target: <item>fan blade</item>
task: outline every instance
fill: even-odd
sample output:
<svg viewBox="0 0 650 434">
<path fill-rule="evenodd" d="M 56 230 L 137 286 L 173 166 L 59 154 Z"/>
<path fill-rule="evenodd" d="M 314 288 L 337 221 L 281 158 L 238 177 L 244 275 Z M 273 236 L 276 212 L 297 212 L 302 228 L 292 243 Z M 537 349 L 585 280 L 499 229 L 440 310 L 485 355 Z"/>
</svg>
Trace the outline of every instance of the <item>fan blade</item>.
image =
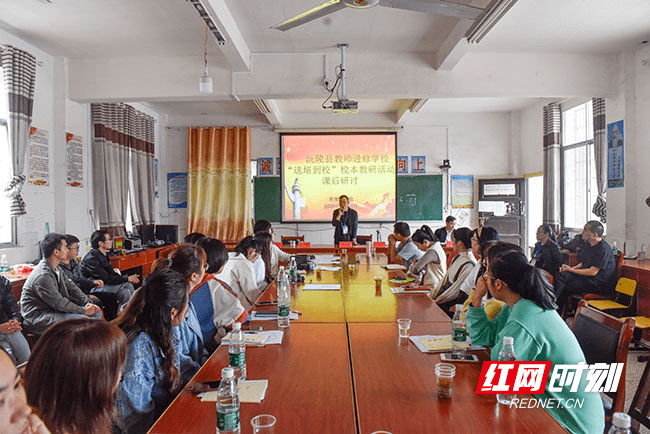
<svg viewBox="0 0 650 434">
<path fill-rule="evenodd" d="M 322 4 L 302 13 L 271 27 L 271 28 L 285 31 L 337 11 L 346 7 L 340 0 L 330 0 Z"/>
<path fill-rule="evenodd" d="M 382 0 L 380 6 L 423 12 L 446 16 L 469 19 L 476 19 L 483 11 L 483 9 L 471 6 L 439 0 Z"/>
</svg>

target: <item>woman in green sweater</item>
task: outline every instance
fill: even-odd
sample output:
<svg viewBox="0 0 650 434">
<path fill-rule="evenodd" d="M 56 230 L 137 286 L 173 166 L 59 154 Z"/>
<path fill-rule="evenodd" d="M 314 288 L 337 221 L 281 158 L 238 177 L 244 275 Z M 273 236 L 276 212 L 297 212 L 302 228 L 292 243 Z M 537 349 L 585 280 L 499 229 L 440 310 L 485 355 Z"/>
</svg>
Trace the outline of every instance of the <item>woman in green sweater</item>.
<svg viewBox="0 0 650 434">
<path fill-rule="evenodd" d="M 488 271 L 477 281 L 476 289 L 467 313 L 468 329 L 474 344 L 492 346 L 491 359 L 496 360 L 501 349 L 504 335 L 513 337 L 517 361 L 552 361 L 551 375 L 555 364 L 570 364 L 585 363 L 584 355 L 574 335 L 557 313 L 554 294 L 552 287 L 542 272 L 529 264 L 519 246 L 498 242 L 487 251 Z M 553 399 L 557 402 L 566 403 L 567 399 L 584 400 L 581 407 L 573 408 L 557 405 L 546 410 L 571 433 L 602 433 L 604 429 L 604 411 L 599 392 L 584 393 L 585 373 L 583 379 L 577 392 L 570 392 L 570 387 L 565 385 L 560 392 L 550 392 L 547 383 L 544 394 L 532 396 L 540 400 Z M 497 317 L 489 321 L 480 302 L 488 289 L 495 299 L 503 301 L 505 305 Z"/>
</svg>

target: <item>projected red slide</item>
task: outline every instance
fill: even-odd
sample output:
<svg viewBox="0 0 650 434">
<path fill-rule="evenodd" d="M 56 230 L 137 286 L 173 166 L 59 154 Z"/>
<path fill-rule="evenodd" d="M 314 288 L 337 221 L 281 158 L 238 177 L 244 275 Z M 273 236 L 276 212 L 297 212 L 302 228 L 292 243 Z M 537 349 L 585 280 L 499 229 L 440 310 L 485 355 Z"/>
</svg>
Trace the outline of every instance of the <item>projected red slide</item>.
<svg viewBox="0 0 650 434">
<path fill-rule="evenodd" d="M 369 134 L 282 134 L 281 139 L 282 143 L 283 221 L 329 221 L 332 217 L 333 210 L 338 208 L 338 197 L 345 193 L 350 199 L 350 206 L 358 212 L 360 220 L 371 221 L 395 221 L 396 208 L 395 201 L 396 133 Z"/>
</svg>

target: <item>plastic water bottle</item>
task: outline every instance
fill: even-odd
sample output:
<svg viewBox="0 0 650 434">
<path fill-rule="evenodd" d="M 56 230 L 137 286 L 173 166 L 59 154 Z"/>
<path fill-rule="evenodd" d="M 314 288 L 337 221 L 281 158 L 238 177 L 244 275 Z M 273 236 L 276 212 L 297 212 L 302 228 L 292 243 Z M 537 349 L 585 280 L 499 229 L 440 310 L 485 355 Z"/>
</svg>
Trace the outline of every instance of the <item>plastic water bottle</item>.
<svg viewBox="0 0 650 434">
<path fill-rule="evenodd" d="M 464 311 L 462 304 L 456 304 L 454 316 L 452 322 L 452 356 L 462 356 L 465 354 L 467 343 L 467 327 L 466 314 Z"/>
<path fill-rule="evenodd" d="M 217 434 L 240 434 L 240 420 L 239 399 L 237 385 L 232 368 L 223 368 L 221 380 L 217 393 L 216 409 L 217 417 Z"/>
<path fill-rule="evenodd" d="M 291 256 L 289 267 L 289 279 L 290 283 L 296 283 L 297 281 L 297 266 L 295 256 Z"/>
<path fill-rule="evenodd" d="M 9 266 L 6 254 L 2 254 L 0 261 L 0 273 L 8 273 L 9 269 Z"/>
<path fill-rule="evenodd" d="M 290 317 L 291 301 L 289 293 L 289 284 L 284 271 L 284 267 L 280 267 L 277 280 L 278 317 L 278 327 L 288 327 L 290 324 Z"/>
<path fill-rule="evenodd" d="M 631 417 L 625 413 L 617 412 L 613 416 L 612 421 L 612 425 L 609 430 L 607 434 L 630 434 L 631 422 Z"/>
<path fill-rule="evenodd" d="M 498 357 L 498 361 L 515 361 L 516 357 L 513 343 L 514 341 L 512 337 L 504 336 L 503 341 L 503 345 Z M 512 394 L 497 394 L 497 402 L 500 404 L 509 406 L 516 395 Z"/>
<path fill-rule="evenodd" d="M 229 343 L 229 365 L 232 369 L 237 380 L 246 380 L 246 359 L 245 355 L 246 351 L 246 346 L 244 334 L 241 328 L 241 323 L 235 321 Z"/>
</svg>

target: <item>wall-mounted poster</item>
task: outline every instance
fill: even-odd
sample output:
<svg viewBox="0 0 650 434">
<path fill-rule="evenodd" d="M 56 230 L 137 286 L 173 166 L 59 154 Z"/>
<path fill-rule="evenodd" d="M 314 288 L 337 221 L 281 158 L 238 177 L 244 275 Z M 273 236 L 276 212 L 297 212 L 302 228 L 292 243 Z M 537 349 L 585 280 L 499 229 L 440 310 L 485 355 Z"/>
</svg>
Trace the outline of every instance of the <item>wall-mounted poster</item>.
<svg viewBox="0 0 650 434">
<path fill-rule="evenodd" d="M 32 185 L 49 186 L 49 135 L 48 131 L 33 126 L 30 127 L 28 147 L 28 168 L 29 172 L 28 181 Z"/>
<path fill-rule="evenodd" d="M 188 173 L 168 173 L 168 208 L 187 208 L 188 177 Z"/>
<path fill-rule="evenodd" d="M 273 175 L 273 158 L 258 158 L 258 175 L 262 176 L 267 175 Z"/>
<path fill-rule="evenodd" d="M 407 174 L 408 172 L 408 157 L 406 156 L 397 156 L 396 158 L 397 170 L 397 174 Z"/>
<path fill-rule="evenodd" d="M 451 198 L 452 208 L 473 208 L 473 176 L 451 175 Z"/>
<path fill-rule="evenodd" d="M 608 178 L 608 188 L 624 187 L 624 121 L 620 119 L 620 121 L 608 124 L 607 129 L 607 134 Z"/>
<path fill-rule="evenodd" d="M 65 152 L 66 160 L 66 184 L 71 187 L 75 187 L 79 188 L 83 187 L 83 141 L 81 137 L 70 133 L 66 133 L 66 154 Z"/>
</svg>

